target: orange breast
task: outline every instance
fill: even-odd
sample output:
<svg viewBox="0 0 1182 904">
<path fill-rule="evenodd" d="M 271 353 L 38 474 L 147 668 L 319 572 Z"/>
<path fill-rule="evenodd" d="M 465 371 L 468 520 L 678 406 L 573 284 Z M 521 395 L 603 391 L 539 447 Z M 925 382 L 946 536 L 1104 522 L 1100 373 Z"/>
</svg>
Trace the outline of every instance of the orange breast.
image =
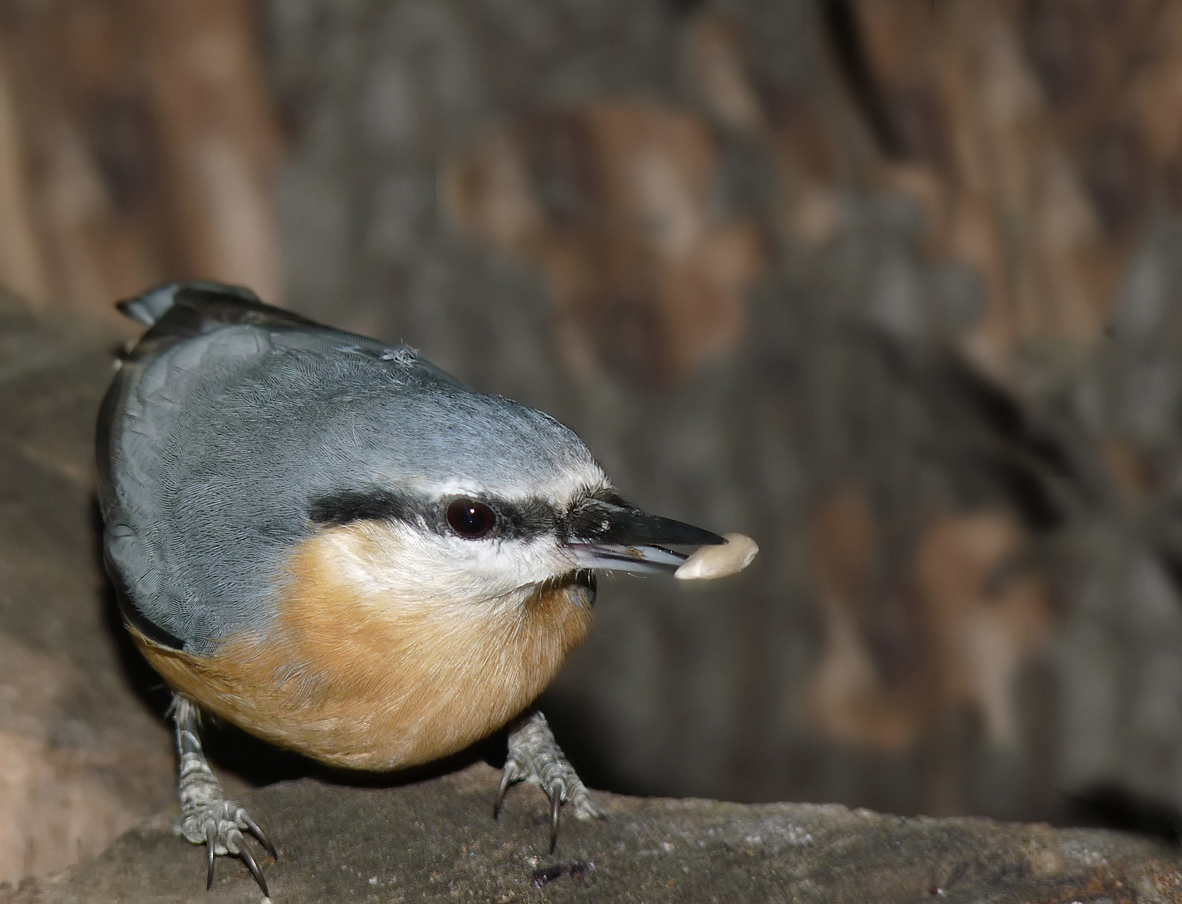
<svg viewBox="0 0 1182 904">
<path fill-rule="evenodd" d="M 568 652 L 584 639 L 592 616 L 582 588 L 568 582 L 533 595 L 523 602 L 458 605 L 445 600 L 415 604 L 375 598 L 371 589 L 341 579 L 348 572 L 336 558 L 352 544 L 373 543 L 372 532 L 350 526 L 328 530 L 298 547 L 290 562 L 290 577 L 279 594 L 277 618 L 266 635 L 242 634 L 227 641 L 211 656 L 198 656 L 157 645 L 130 627 L 132 635 L 151 665 L 183 696 L 259 737 L 333 765 L 371 769 L 392 769 L 430 761 L 461 749 L 501 726 L 522 710 L 550 683 Z"/>
</svg>

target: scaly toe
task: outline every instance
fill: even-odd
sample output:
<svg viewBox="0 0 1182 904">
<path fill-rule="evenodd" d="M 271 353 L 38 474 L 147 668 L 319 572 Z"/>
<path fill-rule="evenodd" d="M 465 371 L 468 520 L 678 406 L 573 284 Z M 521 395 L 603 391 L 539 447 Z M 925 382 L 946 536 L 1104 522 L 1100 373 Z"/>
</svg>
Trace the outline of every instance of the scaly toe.
<svg viewBox="0 0 1182 904">
<path fill-rule="evenodd" d="M 555 851 L 559 831 L 561 810 L 564 803 L 570 803 L 576 818 L 582 820 L 601 816 L 602 812 L 593 804 L 588 791 L 562 752 L 541 713 L 534 713 L 519 724 L 510 734 L 508 754 L 494 807 L 494 814 L 498 814 L 507 789 L 519 780 L 538 785 L 548 796 L 551 806 L 550 851 Z"/>
<path fill-rule="evenodd" d="M 242 860 L 265 895 L 269 896 L 268 885 L 256 859 L 248 848 L 244 832 L 250 833 L 277 860 L 277 851 L 245 809 L 230 801 L 218 799 L 191 806 L 181 821 L 181 833 L 193 843 L 207 845 L 207 888 L 211 888 L 215 877 L 216 857 L 229 856 Z"/>
</svg>

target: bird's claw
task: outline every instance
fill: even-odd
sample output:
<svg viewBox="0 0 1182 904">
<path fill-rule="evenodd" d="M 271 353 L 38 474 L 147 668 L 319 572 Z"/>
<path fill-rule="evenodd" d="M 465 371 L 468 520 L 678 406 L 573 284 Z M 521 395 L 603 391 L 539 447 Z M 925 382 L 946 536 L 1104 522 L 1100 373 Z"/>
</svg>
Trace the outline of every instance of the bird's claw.
<svg viewBox="0 0 1182 904">
<path fill-rule="evenodd" d="M 216 827 L 211 821 L 207 826 L 206 840 L 208 865 L 207 870 L 207 891 L 212 888 L 215 872 L 215 866 L 217 835 Z"/>
<path fill-rule="evenodd" d="M 509 787 L 523 777 L 518 774 L 516 763 L 510 759 L 507 759 L 504 765 L 500 782 L 494 803 L 494 820 L 499 819 L 499 814 Z"/>
<path fill-rule="evenodd" d="M 547 794 L 551 804 L 550 852 L 554 853 L 559 832 L 561 808 L 564 803 L 571 803 L 575 817 L 580 820 L 603 816 L 602 811 L 594 805 L 587 789 L 559 747 L 543 715 L 536 711 L 516 727 L 509 736 L 508 752 L 494 807 L 494 817 L 498 816 L 507 790 L 515 783 L 525 781 L 538 786 Z"/>
<path fill-rule="evenodd" d="M 555 850 L 559 831 L 561 807 L 563 800 L 562 789 L 552 788 L 548 793 L 550 797 L 551 805 L 550 853 L 553 854 Z"/>
<path fill-rule="evenodd" d="M 239 808 L 239 819 L 243 823 L 246 830 L 260 843 L 273 859 L 277 861 L 279 857 L 277 849 L 257 824 L 244 809 Z"/>
<path fill-rule="evenodd" d="M 249 870 L 265 896 L 269 896 L 268 885 L 259 865 L 246 843 L 244 832 L 253 836 L 274 859 L 278 859 L 277 851 L 245 809 L 231 801 L 220 799 L 191 805 L 182 815 L 180 832 L 189 842 L 207 845 L 207 889 L 213 886 L 216 856 L 232 856 L 241 859 Z"/>
<path fill-rule="evenodd" d="M 261 889 L 265 897 L 269 897 L 269 890 L 265 879 L 254 857 L 247 846 L 243 845 L 240 850 L 239 855 L 243 860 Z"/>
</svg>

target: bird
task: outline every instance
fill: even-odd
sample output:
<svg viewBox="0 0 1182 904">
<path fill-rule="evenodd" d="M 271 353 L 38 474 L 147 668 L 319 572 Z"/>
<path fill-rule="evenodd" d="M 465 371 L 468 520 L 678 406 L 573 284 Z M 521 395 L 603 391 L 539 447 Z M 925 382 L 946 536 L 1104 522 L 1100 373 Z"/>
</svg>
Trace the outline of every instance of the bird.
<svg viewBox="0 0 1182 904">
<path fill-rule="evenodd" d="M 207 888 L 212 886 L 216 856 L 239 857 L 267 896 L 269 887 L 246 836 L 278 860 L 277 848 L 244 808 L 228 798 L 206 759 L 201 737 L 201 714 L 210 714 L 266 741 L 334 767 L 389 771 L 438 760 L 508 726 L 508 751 L 493 812 L 517 781 L 537 783 L 550 798 L 552 852 L 564 803 L 580 818 L 601 815 L 534 702 L 590 628 L 597 570 L 675 573 L 691 556 L 668 547 L 695 548 L 690 577 L 701 577 L 701 552 L 727 546 L 724 536 L 647 512 L 624 501 L 580 437 L 549 415 L 505 398 L 473 391 L 411 349 L 332 328 L 263 302 L 247 288 L 204 281 L 163 284 L 117 306 L 147 330 L 122 356 L 100 409 L 96 443 L 103 554 L 125 627 L 144 657 L 169 686 L 178 757 L 179 833 L 207 850 Z"/>
</svg>

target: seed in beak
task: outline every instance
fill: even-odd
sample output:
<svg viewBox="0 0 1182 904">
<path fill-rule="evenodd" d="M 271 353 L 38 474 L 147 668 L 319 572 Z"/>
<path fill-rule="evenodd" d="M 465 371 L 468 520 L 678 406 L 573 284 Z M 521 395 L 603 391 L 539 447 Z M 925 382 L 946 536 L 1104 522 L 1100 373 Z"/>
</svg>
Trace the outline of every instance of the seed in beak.
<svg viewBox="0 0 1182 904">
<path fill-rule="evenodd" d="M 674 573 L 676 578 L 684 580 L 697 580 L 714 579 L 731 575 L 742 570 L 752 562 L 758 552 L 758 546 L 750 537 L 737 533 L 731 533 L 724 536 L 726 543 L 719 545 L 710 545 L 699 547 Z"/>
</svg>

